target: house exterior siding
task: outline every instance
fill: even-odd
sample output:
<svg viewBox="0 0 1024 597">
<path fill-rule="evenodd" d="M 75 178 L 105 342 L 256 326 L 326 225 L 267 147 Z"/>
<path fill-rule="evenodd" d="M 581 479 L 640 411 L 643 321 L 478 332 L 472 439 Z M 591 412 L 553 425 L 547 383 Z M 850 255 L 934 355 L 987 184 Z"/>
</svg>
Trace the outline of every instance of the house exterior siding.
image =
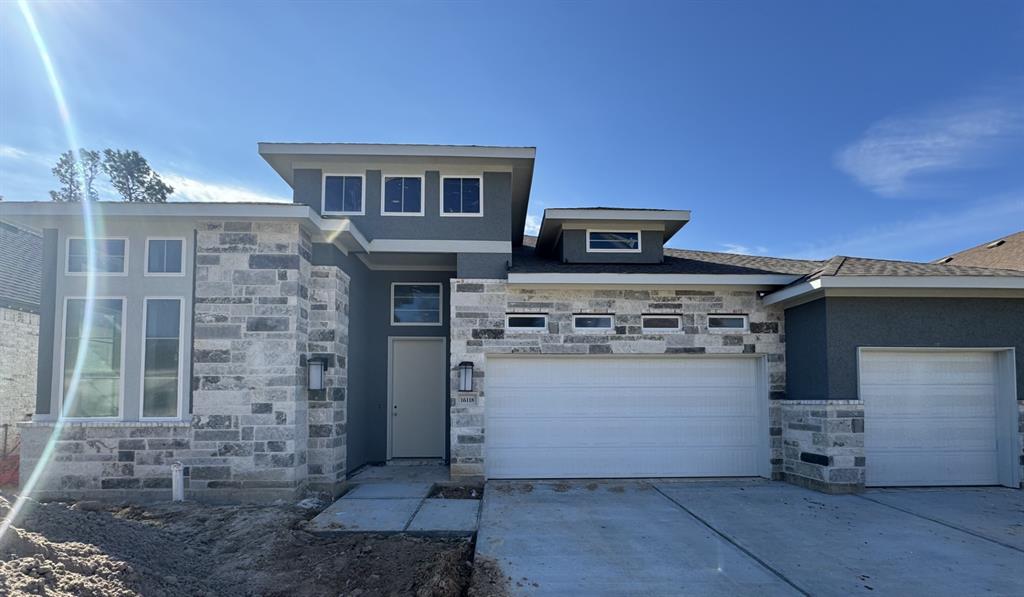
<svg viewBox="0 0 1024 597">
<path fill-rule="evenodd" d="M 39 313 L 0 307 L 0 443 L 7 441 L 2 447 L 4 454 L 17 444 L 19 435 L 17 423 L 28 419 L 34 411 L 36 399 L 36 375 L 40 317 Z"/>
<path fill-rule="evenodd" d="M 452 284 L 451 317 L 451 472 L 453 477 L 475 477 L 484 475 L 485 412 L 487 355 L 523 353 L 548 354 L 764 354 L 767 360 L 771 396 L 780 399 L 785 386 L 785 366 L 783 316 L 781 308 L 764 307 L 754 290 L 703 289 L 523 288 L 495 279 L 453 279 Z M 614 313 L 616 330 L 610 334 L 573 333 L 571 316 L 576 313 Z M 705 320 L 708 313 L 740 313 L 749 315 L 750 331 L 742 334 L 708 333 Z M 548 330 L 538 333 L 505 333 L 505 314 L 515 312 L 548 314 Z M 685 329 L 680 333 L 646 334 L 641 332 L 641 314 L 681 314 Z M 474 392 L 457 392 L 457 367 L 463 360 L 474 363 Z M 778 431 L 771 431 L 772 467 L 781 474 L 782 443 Z M 772 406 L 770 413 L 773 427 L 779 422 L 778 406 Z"/>
</svg>

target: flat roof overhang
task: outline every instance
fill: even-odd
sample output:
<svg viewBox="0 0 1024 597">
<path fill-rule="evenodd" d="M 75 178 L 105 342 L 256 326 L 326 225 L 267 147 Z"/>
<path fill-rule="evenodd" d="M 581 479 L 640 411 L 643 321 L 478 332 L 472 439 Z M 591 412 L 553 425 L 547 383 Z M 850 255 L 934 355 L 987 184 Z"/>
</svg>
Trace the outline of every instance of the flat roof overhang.
<svg viewBox="0 0 1024 597">
<path fill-rule="evenodd" d="M 690 210 L 667 210 L 604 208 L 550 208 L 545 210 L 536 245 L 538 252 L 547 253 L 553 250 L 561 235 L 564 227 L 571 226 L 589 227 L 595 225 L 627 226 L 632 225 L 649 229 L 653 226 L 663 231 L 663 242 L 667 243 L 690 219 Z"/>
<path fill-rule="evenodd" d="M 1024 276 L 829 276 L 785 287 L 765 296 L 764 305 L 778 304 L 785 307 L 791 307 L 827 296 L 909 296 L 970 297 L 995 296 L 1024 297 Z"/>
</svg>

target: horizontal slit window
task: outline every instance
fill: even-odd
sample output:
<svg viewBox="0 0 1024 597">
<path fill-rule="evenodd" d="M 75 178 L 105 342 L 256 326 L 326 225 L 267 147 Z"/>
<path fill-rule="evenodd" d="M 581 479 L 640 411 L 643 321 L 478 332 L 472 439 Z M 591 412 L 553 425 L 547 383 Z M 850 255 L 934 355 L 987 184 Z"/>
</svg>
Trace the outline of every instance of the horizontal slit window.
<svg viewBox="0 0 1024 597">
<path fill-rule="evenodd" d="M 587 250 L 590 252 L 640 252 L 641 248 L 640 231 L 587 231 Z"/>
<path fill-rule="evenodd" d="M 746 315 L 708 315 L 708 327 L 709 331 L 733 332 L 744 332 L 748 327 L 748 320 Z"/>
<path fill-rule="evenodd" d="M 508 329 L 513 330 L 534 330 L 532 331 L 546 330 L 547 326 L 547 316 L 542 314 L 519 314 L 517 315 L 508 315 L 506 323 Z"/>
<path fill-rule="evenodd" d="M 677 331 L 681 330 L 681 317 L 677 315 L 651 315 L 649 316 L 642 316 L 642 330 L 645 332 L 660 332 Z"/>
<path fill-rule="evenodd" d="M 573 321 L 574 329 L 584 331 L 592 331 L 609 330 L 613 329 L 613 317 L 610 315 L 594 315 L 582 314 L 580 315 L 575 315 Z"/>
</svg>

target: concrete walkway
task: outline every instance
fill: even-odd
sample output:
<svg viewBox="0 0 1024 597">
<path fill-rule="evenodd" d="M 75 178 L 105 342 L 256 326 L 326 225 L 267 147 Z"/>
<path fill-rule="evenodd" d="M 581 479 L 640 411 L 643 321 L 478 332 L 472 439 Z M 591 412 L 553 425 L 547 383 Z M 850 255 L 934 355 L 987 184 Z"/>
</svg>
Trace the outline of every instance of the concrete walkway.
<svg viewBox="0 0 1024 597">
<path fill-rule="evenodd" d="M 378 533 L 404 533 L 428 535 L 470 535 L 476 532 L 481 501 L 476 499 L 445 499 L 428 497 L 436 484 L 448 481 L 448 468 L 439 465 L 367 467 L 348 482 L 353 487 L 339 499 L 309 522 L 309 531 L 320 534 L 373 532 Z"/>
<path fill-rule="evenodd" d="M 735 481 L 509 482 L 488 482 L 477 543 L 477 557 L 494 559 L 512 581 L 513 595 L 921 595 L 1024 594 L 1024 551 L 1020 546 L 1024 528 L 1024 491 L 1000 489 L 870 491 L 861 496 L 830 496 L 779 483 L 756 480 Z"/>
</svg>

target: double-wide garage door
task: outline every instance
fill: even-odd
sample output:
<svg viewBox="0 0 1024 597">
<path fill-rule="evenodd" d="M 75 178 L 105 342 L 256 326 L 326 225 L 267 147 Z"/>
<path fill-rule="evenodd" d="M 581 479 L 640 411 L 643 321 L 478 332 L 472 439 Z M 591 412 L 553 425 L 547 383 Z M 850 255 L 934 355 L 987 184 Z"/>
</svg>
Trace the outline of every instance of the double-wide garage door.
<svg viewBox="0 0 1024 597">
<path fill-rule="evenodd" d="M 738 357 L 488 357 L 487 369 L 485 466 L 489 478 L 575 478 L 757 476 L 767 472 L 767 405 L 759 359 Z"/>
<path fill-rule="evenodd" d="M 997 366 L 999 355 L 992 351 L 870 349 L 860 354 L 860 392 L 865 412 L 864 435 L 866 463 L 866 484 L 870 486 L 957 485 L 990 485 L 999 483 L 998 414 L 1000 382 Z"/>
</svg>

